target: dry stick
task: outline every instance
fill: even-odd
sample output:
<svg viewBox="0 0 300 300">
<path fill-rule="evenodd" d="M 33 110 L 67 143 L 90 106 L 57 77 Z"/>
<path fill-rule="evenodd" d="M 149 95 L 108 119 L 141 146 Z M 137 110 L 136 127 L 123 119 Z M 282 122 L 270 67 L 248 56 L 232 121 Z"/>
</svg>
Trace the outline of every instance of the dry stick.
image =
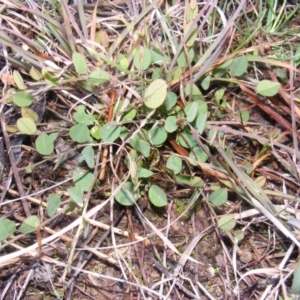
<svg viewBox="0 0 300 300">
<path fill-rule="evenodd" d="M 84 217 L 84 220 L 90 224 L 98 227 L 104 230 L 107 230 L 112 226 L 87 218 Z M 114 234 L 120 235 L 124 237 L 129 237 L 129 233 L 128 231 L 113 227 L 112 230 Z M 135 234 L 135 240 L 138 241 L 142 241 L 147 240 L 147 237 L 143 237 L 138 235 L 139 234 Z"/>
<path fill-rule="evenodd" d="M 102 260 L 109 262 L 109 263 L 118 268 L 119 268 L 118 262 L 113 258 L 101 252 L 100 252 L 93 248 L 79 242 L 78 241 L 78 246 L 89 252 L 93 254 Z M 70 243 L 74 242 L 73 241 L 73 239 L 69 237 L 64 234 L 59 234 L 58 237 L 64 241 Z M 53 235 L 56 235 L 60 232 L 57 232 L 47 227 L 45 227 L 44 230 L 49 233 Z M 71 266 L 73 268 L 77 270 L 79 270 L 78 269 Z M 67 263 L 66 266 L 67 268 Z"/>
<path fill-rule="evenodd" d="M 22 204 L 26 217 L 28 217 L 31 215 L 30 208 L 28 204 L 27 200 L 25 197 L 25 195 L 21 181 L 16 165 L 16 163 L 13 151 L 11 151 L 11 145 L 10 140 L 6 131 L 4 117 L 3 113 L 0 113 L 0 117 L 1 127 L 4 139 L 8 153 L 12 169 L 16 183 L 19 193 L 22 198 L 21 200 Z"/>
<path fill-rule="evenodd" d="M 154 253 L 154 254 L 152 257 L 151 257 L 157 269 L 158 270 L 163 273 L 166 277 L 167 278 L 174 278 L 174 274 L 170 273 L 163 265 L 154 258 L 154 255 L 157 257 L 158 258 L 160 258 L 159 252 L 158 252 L 156 247 L 151 237 L 151 235 L 142 215 L 141 216 L 141 211 L 139 210 L 137 206 L 135 206 L 135 212 L 144 229 L 148 234 L 149 236 L 149 240 L 151 244 L 152 249 Z M 175 284 L 176 284 L 178 288 L 191 297 L 194 298 L 194 295 L 184 287 L 181 283 L 176 280 Z"/>
<path fill-rule="evenodd" d="M 15 267 L 15 271 L 14 269 L 12 273 L 11 270 L 12 272 L 11 268 L 10 271 L 11 273 L 9 274 L 10 276 L 6 278 L 9 278 L 4 289 L 3 288 L 1 292 L 1 296 L 0 300 L 4 300 L 7 292 L 15 279 L 21 269 L 20 267 L 16 268 Z M 9 297 L 5 298 L 8 299 L 8 298 Z"/>
<path fill-rule="evenodd" d="M 67 284 L 66 287 L 68 288 L 70 288 L 68 287 L 75 283 L 74 282 L 76 278 L 81 271 L 89 261 L 92 257 L 93 253 L 89 253 L 89 254 L 86 259 L 82 262 L 78 269 L 77 268 L 74 274 Z M 95 249 L 101 246 L 101 245 L 107 237 L 111 232 L 111 228 L 109 227 L 105 233 L 103 234 L 101 238 L 98 242 L 93 248 Z M 120 222 L 124 215 L 124 209 L 115 221 L 113 225 L 114 227 Z"/>
<path fill-rule="evenodd" d="M 43 245 L 47 244 L 48 243 L 59 237 L 63 234 L 75 228 L 82 223 L 85 218 L 89 219 L 90 218 L 96 213 L 102 209 L 110 200 L 113 196 L 106 200 L 92 208 L 82 216 L 81 216 L 70 224 L 63 228 L 59 231 L 58 232 L 54 232 L 51 236 L 45 238 L 41 241 Z M 38 244 L 36 243 L 32 245 L 18 251 L 2 256 L 0 256 L 0 267 L 13 263 L 20 260 L 20 256 L 27 254 L 31 252 L 35 252 L 38 246 Z M 88 251 L 94 251 L 94 249 L 92 249 Z M 116 231 L 115 227 L 112 229 Z M 117 230 L 118 232 L 121 230 Z"/>
<path fill-rule="evenodd" d="M 148 286 L 147 278 L 144 271 L 143 262 L 143 258 L 140 254 L 136 243 L 133 244 L 133 245 L 136 256 L 139 266 L 141 274 L 142 277 L 145 285 Z M 132 210 L 127 209 L 128 227 L 129 227 L 128 230 L 130 234 L 130 240 L 131 242 L 135 242 L 136 241 L 135 236 L 133 229 L 132 218 Z M 144 246 L 144 243 L 143 244 Z"/>
<path fill-rule="evenodd" d="M 133 241 L 132 236 L 133 236 L 132 231 L 132 222 L 130 213 L 127 207 L 127 211 L 128 229 L 130 242 L 132 242 Z M 133 291 L 132 286 L 129 286 L 129 298 L 132 299 L 133 297 Z M 133 280 L 133 276 L 131 272 L 130 272 L 128 276 L 128 279 L 131 283 Z M 141 269 L 141 266 L 140 261 L 138 257 L 137 252 L 136 252 L 136 256 L 137 256 L 140 269 Z M 135 252 L 137 249 L 136 248 L 136 245 L 134 245 Z M 144 273 L 141 270 L 142 274 Z"/>
<path fill-rule="evenodd" d="M 108 145 L 105 145 L 103 150 L 102 159 L 101 169 L 99 177 L 99 181 L 100 179 L 101 181 L 105 179 L 106 168 L 108 155 Z M 110 101 L 110 105 L 107 120 L 107 122 L 111 122 L 113 118 L 113 113 L 115 101 L 116 96 L 116 92 L 115 90 L 111 90 L 110 93 L 111 94 Z"/>
<path fill-rule="evenodd" d="M 84 295 L 88 297 L 86 298 L 93 300 L 98 300 L 90 295 L 90 294 L 83 290 L 83 288 L 77 285 L 74 286 Z M 102 296 L 103 294 L 103 293 L 100 289 L 99 292 Z M 111 298 L 104 298 L 106 299 L 105 300 L 109 299 L 107 300 L 111 300 Z M 103 298 L 100 299 L 103 299 L 104 300 Z"/>
<path fill-rule="evenodd" d="M 83 255 L 85 254 L 84 251 L 80 251 L 74 255 L 73 261 L 75 261 L 76 260 L 78 256 L 80 256 L 77 262 L 78 273 L 80 273 L 82 269 L 81 266 L 84 259 Z M 90 233 L 88 238 L 84 241 L 84 244 L 88 245 L 98 232 L 98 228 L 94 228 L 92 232 L 93 233 Z M 69 292 L 67 297 L 66 300 L 71 300 L 72 295 L 74 287 L 74 280 L 69 286 Z M 96 215 L 93 216 L 93 217 L 94 218 Z M 90 252 L 89 255 L 91 254 Z"/>
<path fill-rule="evenodd" d="M 86 221 L 90 223 L 103 229 L 107 230 L 111 227 L 109 225 L 92 220 L 87 218 L 92 216 L 100 210 L 108 201 L 103 204 L 101 204 L 87 212 L 88 217 L 84 218 L 80 217 L 71 224 L 61 230 L 57 232 L 50 228 L 44 226 L 49 220 L 41 224 L 41 228 L 48 233 L 52 235 L 42 240 L 42 244 L 46 244 L 52 241 L 57 238 L 59 238 L 66 242 L 72 242 L 73 239 L 63 234 L 78 226 L 81 222 Z M 22 259 L 22 255 L 26 254 L 30 254 L 32 256 L 36 255 L 36 249 L 39 245 L 37 244 L 24 248 L 17 247 L 19 251 L 0 257 L 0 267 L 7 265 L 16 263 Z M 90 252 L 96 256 L 118 267 L 116 260 L 96 250 L 81 243 L 79 243 L 78 246 Z M 113 227 L 113 231 L 117 234 L 123 236 L 128 237 L 129 233 L 120 229 Z M 146 239 L 136 234 L 134 239 L 141 241 Z M 16 246 L 15 244 L 12 246 Z"/>
<path fill-rule="evenodd" d="M 258 97 L 256 93 L 249 89 L 245 86 L 241 84 L 239 84 L 239 85 L 241 89 L 249 98 L 252 102 L 260 108 L 266 113 L 268 114 L 282 126 L 290 132 L 292 132 L 292 125 L 278 113 L 275 111 Z M 298 133 L 297 132 L 297 137 L 300 138 L 300 134 Z"/>
<path fill-rule="evenodd" d="M 197 232 L 195 222 L 195 212 L 193 212 L 191 218 L 192 224 L 193 236 L 195 237 L 197 235 L 196 230 Z M 199 282 L 199 266 L 197 263 L 195 266 L 195 279 L 194 279 L 196 283 Z M 196 244 L 195 249 L 195 258 L 199 260 L 200 262 L 199 248 Z"/>
<path fill-rule="evenodd" d="M 11 184 L 12 178 L 12 174 L 9 174 L 8 178 L 6 180 L 5 185 L 3 188 L 1 185 L 0 190 L 1 188 L 2 192 L 0 200 L 0 206 L 3 203 L 6 196 L 7 192 L 8 191 Z"/>
<path fill-rule="evenodd" d="M 105 179 L 106 169 L 108 158 L 108 147 L 106 144 L 103 148 L 102 155 L 102 160 L 100 170 L 99 180 L 102 181 Z"/>
<path fill-rule="evenodd" d="M 32 277 L 34 272 L 33 268 L 27 273 L 26 278 L 24 282 L 19 291 L 18 295 L 16 299 L 19 300 L 21 299 L 27 288 Z M 19 286 L 20 284 L 18 281 Z M 17 280 L 19 281 L 21 279 Z M 22 279 L 22 276 L 21 277 Z"/>
</svg>

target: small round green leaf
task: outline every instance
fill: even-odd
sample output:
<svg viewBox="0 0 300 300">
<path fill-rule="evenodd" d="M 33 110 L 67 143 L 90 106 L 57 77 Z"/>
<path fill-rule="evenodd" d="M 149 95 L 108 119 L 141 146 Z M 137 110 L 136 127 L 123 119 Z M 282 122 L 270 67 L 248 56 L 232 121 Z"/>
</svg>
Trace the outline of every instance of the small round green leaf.
<svg viewBox="0 0 300 300">
<path fill-rule="evenodd" d="M 174 67 L 172 70 L 171 69 L 167 75 L 167 79 L 168 81 L 179 80 L 183 73 L 183 69 L 179 66 Z"/>
<path fill-rule="evenodd" d="M 226 75 L 230 68 L 233 62 L 233 60 L 231 59 L 229 60 L 228 60 L 220 66 L 216 68 L 212 71 L 214 77 L 224 77 Z"/>
<path fill-rule="evenodd" d="M 243 55 L 233 60 L 233 64 L 231 66 L 231 74 L 234 76 L 240 76 L 247 72 L 248 65 L 248 61 L 245 55 Z"/>
<path fill-rule="evenodd" d="M 206 123 L 208 114 L 206 111 L 206 113 L 198 114 L 197 117 L 196 122 L 196 126 L 195 126 L 196 128 L 198 133 L 201 134 L 202 134 L 204 130 L 206 127 L 207 121 Z"/>
<path fill-rule="evenodd" d="M 243 110 L 239 112 L 238 111 L 237 117 L 244 123 L 249 121 L 250 117 L 249 111 L 245 111 Z"/>
<path fill-rule="evenodd" d="M 41 79 L 42 79 L 42 75 L 38 70 L 33 67 L 32 67 L 29 72 L 30 75 L 33 79 L 37 81 Z"/>
<path fill-rule="evenodd" d="M 61 203 L 61 197 L 56 194 L 50 194 L 47 199 L 47 213 L 49 217 L 53 217 L 55 214 L 58 208 L 60 207 Z"/>
<path fill-rule="evenodd" d="M 5 240 L 11 235 L 15 232 L 16 226 L 15 228 L 15 223 L 10 220 L 6 219 L 0 219 L 0 241 L 4 241 Z"/>
<path fill-rule="evenodd" d="M 144 48 L 140 47 L 136 52 L 134 56 L 134 60 L 133 61 L 134 65 L 138 70 L 143 71 L 149 68 L 150 65 L 152 60 L 151 52 L 148 48 Z"/>
<path fill-rule="evenodd" d="M 214 97 L 217 103 L 221 103 L 220 102 L 223 98 L 225 93 L 225 89 L 218 89 L 215 93 Z"/>
<path fill-rule="evenodd" d="M 90 133 L 88 128 L 87 125 L 83 124 L 76 124 L 70 128 L 69 134 L 72 140 L 73 140 L 79 143 L 84 143 L 89 141 L 90 137 Z"/>
<path fill-rule="evenodd" d="M 36 140 L 35 144 L 36 146 L 36 150 L 42 155 L 49 155 L 53 152 L 54 148 L 54 142 L 56 139 L 58 135 L 58 133 L 55 133 L 55 135 L 50 136 L 45 133 L 41 133 Z"/>
<path fill-rule="evenodd" d="M 72 58 L 75 68 L 76 71 L 79 75 L 86 74 L 88 69 L 87 66 L 86 61 L 83 55 L 77 52 L 73 52 Z"/>
<path fill-rule="evenodd" d="M 215 128 L 211 128 L 209 131 L 208 136 L 209 144 L 212 145 L 217 136 L 218 132 L 219 131 Z"/>
<path fill-rule="evenodd" d="M 132 108 L 128 110 L 123 113 L 121 119 L 122 121 L 133 120 L 136 116 L 136 109 L 134 108 Z"/>
<path fill-rule="evenodd" d="M 23 234 L 27 234 L 36 231 L 36 230 L 40 224 L 40 222 L 37 216 L 29 216 L 22 224 L 19 229 Z"/>
<path fill-rule="evenodd" d="M 138 151 L 144 155 L 145 157 L 149 157 L 150 153 L 150 144 L 146 141 L 135 136 L 135 137 L 132 138 L 129 143 L 132 147 L 134 150 Z"/>
<path fill-rule="evenodd" d="M 234 228 L 236 224 L 236 220 L 231 216 L 227 215 L 222 217 L 218 220 L 218 226 L 221 230 L 225 231 L 229 231 L 233 229 Z"/>
<path fill-rule="evenodd" d="M 166 140 L 167 138 L 167 133 L 163 126 L 156 126 L 149 131 L 148 135 L 149 139 L 153 145 L 158 146 L 162 145 Z"/>
<path fill-rule="evenodd" d="M 57 78 L 51 74 L 44 68 L 42 70 L 42 74 L 46 82 L 50 85 L 55 86 L 59 86 L 60 84 L 60 80 L 61 79 Z"/>
<path fill-rule="evenodd" d="M 167 111 L 170 111 L 175 105 L 177 101 L 177 95 L 173 92 L 167 92 L 167 94 L 164 104 Z"/>
<path fill-rule="evenodd" d="M 33 101 L 34 100 L 32 95 L 28 93 L 24 92 L 18 92 L 12 95 L 12 99 L 14 103 L 15 104 L 20 107 L 29 106 Z"/>
<path fill-rule="evenodd" d="M 165 121 L 164 127 L 166 131 L 166 132 L 171 133 L 176 131 L 178 127 L 177 123 L 177 119 L 176 116 L 168 116 L 166 120 Z"/>
<path fill-rule="evenodd" d="M 147 169 L 143 168 L 139 168 L 137 172 L 138 178 L 148 178 L 152 176 L 153 174 L 153 172 Z"/>
<path fill-rule="evenodd" d="M 183 68 L 186 67 L 188 67 L 188 61 L 186 55 L 186 53 L 183 49 L 178 56 L 177 61 L 178 65 Z M 191 47 L 188 52 L 189 61 L 193 61 L 195 54 L 194 50 L 193 48 L 195 47 Z"/>
<path fill-rule="evenodd" d="M 243 240 L 244 238 L 244 231 L 240 230 L 235 230 L 233 233 L 234 237 L 239 241 Z"/>
<path fill-rule="evenodd" d="M 35 133 L 37 128 L 36 129 L 36 124 L 34 122 L 31 118 L 25 118 L 23 117 L 17 120 L 17 126 L 20 131 L 25 134 L 30 135 L 34 134 Z"/>
<path fill-rule="evenodd" d="M 145 105 L 149 108 L 153 109 L 157 108 L 163 104 L 166 98 L 167 94 L 167 84 L 164 80 L 160 79 L 156 79 L 158 80 L 153 81 L 146 90 L 145 93 L 144 97 Z"/>
<path fill-rule="evenodd" d="M 113 121 L 105 124 L 100 130 L 100 135 L 103 142 L 108 142 L 112 143 L 113 142 L 118 138 L 119 138 L 121 132 L 121 128 L 118 124 L 117 126 L 117 122 Z"/>
<path fill-rule="evenodd" d="M 93 174 L 89 172 L 88 173 L 84 170 L 82 169 L 78 169 L 74 171 L 73 172 L 73 181 L 75 185 L 81 187 L 82 191 L 86 191 L 85 192 L 89 191 L 91 184 L 93 181 Z"/>
<path fill-rule="evenodd" d="M 193 122 L 196 117 L 198 109 L 198 103 L 197 101 L 193 101 L 189 103 L 185 106 L 184 111 L 186 115 L 188 123 L 189 122 Z"/>
<path fill-rule="evenodd" d="M 157 69 L 154 69 L 152 74 L 151 79 L 154 80 L 158 79 L 162 77 L 162 73 L 160 69 L 156 68 Z"/>
<path fill-rule="evenodd" d="M 76 187 L 68 188 L 67 190 L 71 198 L 79 207 L 83 207 L 83 199 L 84 193 L 81 187 L 79 186 L 74 186 Z"/>
<path fill-rule="evenodd" d="M 23 90 L 27 88 L 27 87 L 24 83 L 23 79 L 21 75 L 18 71 L 14 70 L 13 73 L 13 77 L 16 84 L 18 88 L 18 89 Z"/>
<path fill-rule="evenodd" d="M 115 200 L 122 205 L 126 206 L 130 206 L 134 204 L 135 203 L 134 194 L 134 187 L 133 183 L 128 181 L 123 185 L 121 189 L 115 196 Z"/>
<path fill-rule="evenodd" d="M 259 82 L 256 89 L 257 93 L 263 96 L 272 96 L 276 95 L 279 91 L 281 87 L 280 83 L 271 81 L 269 80 L 263 80 Z"/>
<path fill-rule="evenodd" d="M 57 139 L 58 135 L 58 133 L 56 132 L 52 132 L 54 133 L 49 134 L 49 139 L 53 141 L 53 142 Z"/>
<path fill-rule="evenodd" d="M 262 176 L 258 176 L 255 180 L 256 184 L 260 187 L 263 187 L 266 183 L 266 177 Z"/>
<path fill-rule="evenodd" d="M 184 89 L 184 93 L 187 98 L 189 98 L 191 93 L 192 99 L 193 101 L 197 101 L 202 100 L 200 101 L 205 101 L 204 97 L 201 91 L 197 85 L 195 84 L 192 85 L 192 87 L 189 83 Z"/>
<path fill-rule="evenodd" d="M 94 168 L 95 164 L 95 157 L 94 159 L 95 152 L 92 146 L 86 146 L 83 150 L 81 154 L 81 155 L 78 160 L 79 162 L 80 163 L 84 161 L 85 161 L 89 168 Z"/>
<path fill-rule="evenodd" d="M 99 140 L 101 138 L 100 133 L 101 126 L 97 125 L 95 126 L 93 126 L 90 131 L 91 135 L 94 139 Z"/>
<path fill-rule="evenodd" d="M 119 62 L 121 67 L 125 69 L 128 69 L 129 64 L 128 60 L 123 54 L 119 53 L 117 54 L 118 60 Z"/>
<path fill-rule="evenodd" d="M 286 83 L 287 83 L 289 79 L 288 79 L 286 70 L 284 69 L 277 68 L 274 70 L 276 75 L 280 80 L 281 82 Z"/>
<path fill-rule="evenodd" d="M 180 144 L 182 146 L 186 148 L 193 148 L 197 146 L 199 146 L 198 145 L 195 139 L 192 134 L 188 131 L 183 131 L 181 135 L 179 136 L 178 141 Z"/>
<path fill-rule="evenodd" d="M 75 119 L 77 123 L 79 123 L 87 125 L 91 125 L 93 124 L 95 120 L 94 116 L 85 112 L 85 107 L 82 105 L 81 105 L 77 107 L 77 112 L 76 112 L 73 114 L 74 118 Z"/>
<path fill-rule="evenodd" d="M 195 188 L 199 188 L 204 186 L 204 182 L 201 178 L 197 176 L 193 176 L 190 180 L 190 186 Z"/>
<path fill-rule="evenodd" d="M 90 74 L 88 79 L 87 80 L 88 83 L 92 85 L 99 85 L 104 83 L 108 81 L 109 81 L 109 73 L 105 72 L 107 71 L 99 70 L 95 70 L 97 71 L 94 71 Z"/>
<path fill-rule="evenodd" d="M 15 125 L 6 125 L 5 127 L 6 131 L 10 133 L 14 133 L 18 131 L 18 127 Z"/>
<path fill-rule="evenodd" d="M 163 53 L 156 49 L 151 49 L 150 52 L 151 50 L 152 63 L 159 65 L 165 65 L 166 63 L 170 61 L 167 56 Z M 157 68 L 156 70 L 158 70 Z"/>
<path fill-rule="evenodd" d="M 170 156 L 167 161 L 166 166 L 169 169 L 173 171 L 175 175 L 179 174 L 181 172 L 182 168 L 182 159 L 174 155 L 170 155 Z"/>
<path fill-rule="evenodd" d="M 224 205 L 223 204 L 227 202 L 228 197 L 228 193 L 226 188 L 221 188 L 217 190 L 213 192 L 212 192 L 208 198 L 208 200 L 216 206 Z"/>
<path fill-rule="evenodd" d="M 207 74 L 202 80 L 201 82 L 201 86 L 205 91 L 209 89 L 211 80 L 211 75 Z"/>
<path fill-rule="evenodd" d="M 167 205 L 167 198 L 165 193 L 161 188 L 156 185 L 151 185 L 150 190 L 149 188 L 148 195 L 149 199 L 154 206 L 158 207 L 162 207 Z"/>
<path fill-rule="evenodd" d="M 178 184 L 187 185 L 193 187 L 202 187 L 204 184 L 203 180 L 199 177 L 197 176 L 193 176 L 186 174 L 180 174 L 175 176 L 176 181 Z"/>
<path fill-rule="evenodd" d="M 204 101 L 200 101 L 202 100 L 198 101 L 197 100 L 198 106 L 198 110 L 197 114 L 203 114 L 207 112 L 208 111 L 208 107 L 206 102 Z"/>
<path fill-rule="evenodd" d="M 33 120 L 34 122 L 38 121 L 38 115 L 35 111 L 28 107 L 21 107 L 21 113 L 22 117 L 29 118 Z"/>
<path fill-rule="evenodd" d="M 208 159 L 208 156 L 205 151 L 201 148 L 197 146 L 195 147 L 194 147 L 190 153 L 189 157 L 192 159 L 193 159 L 198 162 L 203 163 Z"/>
</svg>

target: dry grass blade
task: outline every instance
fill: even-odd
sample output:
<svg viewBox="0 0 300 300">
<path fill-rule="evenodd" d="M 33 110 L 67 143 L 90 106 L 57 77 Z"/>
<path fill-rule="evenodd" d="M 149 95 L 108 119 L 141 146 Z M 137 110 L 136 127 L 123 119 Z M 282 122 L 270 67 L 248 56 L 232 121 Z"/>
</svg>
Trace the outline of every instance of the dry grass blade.
<svg viewBox="0 0 300 300">
<path fill-rule="evenodd" d="M 244 7 L 246 2 L 245 0 L 240 2 L 238 7 L 235 11 L 233 15 L 227 23 L 224 29 L 221 31 L 216 39 L 201 58 L 196 64 L 195 67 L 201 66 L 203 65 L 202 69 L 194 76 L 193 81 L 196 82 L 200 77 L 204 75 L 207 70 L 213 63 L 216 58 L 213 57 L 209 58 L 216 49 L 216 51 L 221 51 L 220 45 L 222 45 L 227 39 L 226 35 L 227 35 L 233 25 L 235 20 L 238 16 Z"/>
<path fill-rule="evenodd" d="M 126 28 L 118 37 L 113 43 L 110 47 L 108 52 L 107 55 L 108 59 L 110 59 L 115 52 L 118 47 L 122 42 L 135 27 L 140 22 L 154 9 L 156 8 L 160 1 L 158 0 L 154 0 L 151 4 L 144 9 L 143 10 L 137 17 L 136 15 L 134 19 L 129 25 L 128 23 Z"/>
<path fill-rule="evenodd" d="M 232 169 L 236 175 L 240 182 L 239 182 L 250 200 L 254 206 L 256 208 L 262 212 L 278 229 L 288 237 L 300 248 L 300 243 L 292 233 L 275 217 L 276 210 L 267 195 L 249 176 L 244 173 L 232 162 L 224 151 L 220 146 L 216 146 L 217 149 L 228 164 Z M 253 198 L 251 194 L 255 196 Z"/>
<path fill-rule="evenodd" d="M 256 197 L 267 210 L 271 213 L 276 214 L 276 210 L 271 202 L 269 198 L 263 190 L 258 186 L 256 182 L 255 182 L 245 173 L 238 168 L 221 147 L 221 146 L 216 143 L 215 142 L 215 146 L 218 151 L 222 156 L 236 175 L 236 179 L 237 177 L 239 181 L 237 184 L 241 184 L 242 189 L 246 188 L 250 193 Z"/>
<path fill-rule="evenodd" d="M 36 251 L 38 247 L 38 243 L 36 243 L 24 249 L 23 249 L 4 256 L 0 257 L 0 266 L 2 267 L 12 263 L 10 262 L 16 258 L 22 257 L 22 255 L 28 254 L 35 255 L 35 251 Z M 46 238 L 42 239 L 42 245 L 47 245 L 45 244 L 49 243 L 57 238 L 73 229 L 82 224 L 83 220 L 84 220 L 82 216 L 64 228 L 52 235 Z M 85 217 L 89 218 L 90 217 L 91 217 L 103 208 L 110 200 L 111 199 L 109 199 L 104 202 L 94 207 L 86 213 Z"/>
</svg>

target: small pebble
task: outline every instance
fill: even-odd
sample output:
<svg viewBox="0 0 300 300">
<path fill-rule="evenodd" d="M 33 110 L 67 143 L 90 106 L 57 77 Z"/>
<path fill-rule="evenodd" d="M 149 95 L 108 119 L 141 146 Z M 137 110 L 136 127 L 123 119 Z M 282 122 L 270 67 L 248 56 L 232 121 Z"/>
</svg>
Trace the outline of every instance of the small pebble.
<svg viewBox="0 0 300 300">
<path fill-rule="evenodd" d="M 251 252 L 247 250 L 239 250 L 237 253 L 239 257 L 239 259 L 242 263 L 246 264 L 252 261 L 253 257 Z"/>
</svg>

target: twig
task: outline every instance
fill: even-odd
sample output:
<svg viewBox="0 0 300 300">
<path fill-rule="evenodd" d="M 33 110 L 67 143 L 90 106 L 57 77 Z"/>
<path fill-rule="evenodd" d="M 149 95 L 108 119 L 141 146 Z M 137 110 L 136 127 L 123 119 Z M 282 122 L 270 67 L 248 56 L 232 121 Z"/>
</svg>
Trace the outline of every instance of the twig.
<svg viewBox="0 0 300 300">
<path fill-rule="evenodd" d="M 6 149 L 7 149 L 12 169 L 16 184 L 18 188 L 19 194 L 22 198 L 21 200 L 22 204 L 26 217 L 29 217 L 31 214 L 29 205 L 26 198 L 25 199 L 25 195 L 21 181 L 16 165 L 16 163 L 13 151 L 11 151 L 11 145 L 10 140 L 6 131 L 4 117 L 3 113 L 0 113 L 0 119 L 2 132 L 4 140 L 6 145 Z"/>
<path fill-rule="evenodd" d="M 89 254 L 87 257 L 81 264 L 67 284 L 67 288 L 72 284 L 73 284 L 76 278 L 81 271 L 91 258 L 93 255 L 93 253 L 89 253 Z M 111 228 L 108 228 L 106 232 L 103 234 L 101 238 L 98 242 L 94 247 L 96 249 L 101 246 L 101 245 L 110 233 L 111 232 Z M 114 222 L 113 226 L 115 226 L 120 222 L 123 217 L 124 213 L 124 209 L 119 215 L 117 219 Z"/>
<path fill-rule="evenodd" d="M 108 154 L 108 145 L 105 145 L 103 149 L 102 156 L 101 170 L 100 171 L 99 180 L 103 180 L 105 179 L 106 169 Z M 110 104 L 108 113 L 107 122 L 111 122 L 113 119 L 113 114 L 115 102 L 115 99 L 117 95 L 116 91 L 114 89 L 110 91 Z"/>
</svg>

